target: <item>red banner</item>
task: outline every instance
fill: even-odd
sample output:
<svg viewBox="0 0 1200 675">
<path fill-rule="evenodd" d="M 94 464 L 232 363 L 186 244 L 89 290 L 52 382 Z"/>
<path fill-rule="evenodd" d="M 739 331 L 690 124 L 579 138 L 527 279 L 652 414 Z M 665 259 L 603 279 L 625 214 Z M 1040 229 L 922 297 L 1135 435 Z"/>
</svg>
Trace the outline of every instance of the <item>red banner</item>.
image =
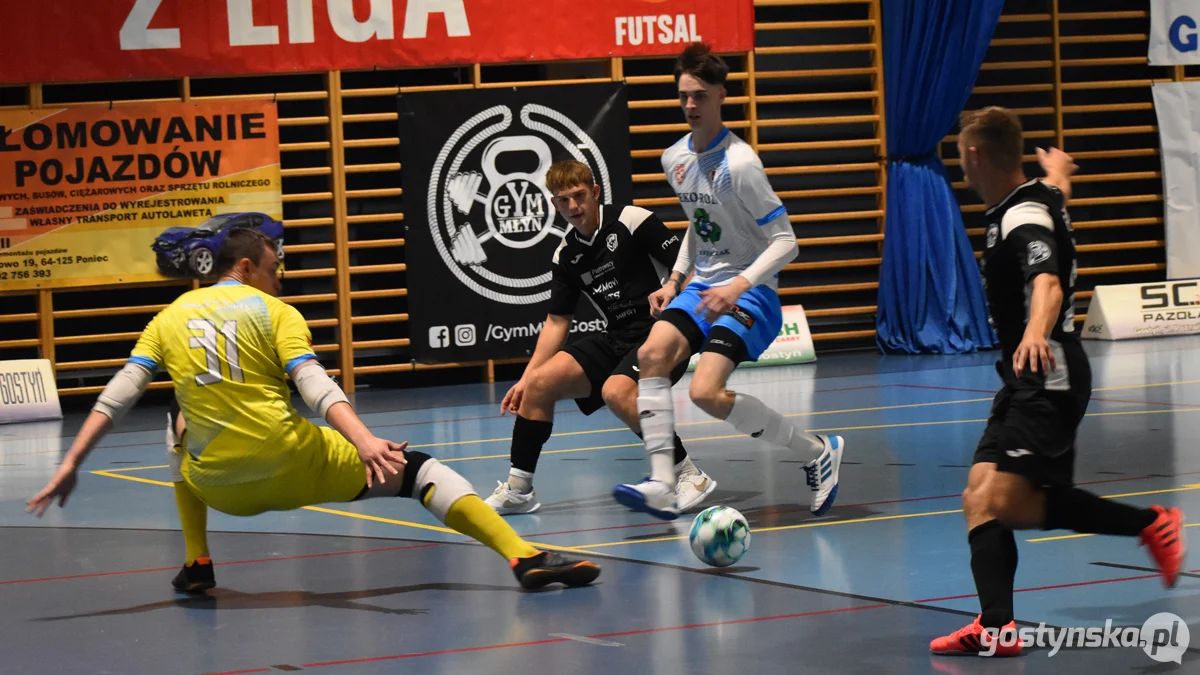
<svg viewBox="0 0 1200 675">
<path fill-rule="evenodd" d="M 0 45 L 0 83 L 65 82 L 345 70 L 461 64 L 564 60 L 676 54 L 687 43 L 702 39 L 719 52 L 748 51 L 754 47 L 753 0 L 363 0 L 55 0 L 51 2 L 4 2 L 0 14 L 5 36 Z"/>
</svg>

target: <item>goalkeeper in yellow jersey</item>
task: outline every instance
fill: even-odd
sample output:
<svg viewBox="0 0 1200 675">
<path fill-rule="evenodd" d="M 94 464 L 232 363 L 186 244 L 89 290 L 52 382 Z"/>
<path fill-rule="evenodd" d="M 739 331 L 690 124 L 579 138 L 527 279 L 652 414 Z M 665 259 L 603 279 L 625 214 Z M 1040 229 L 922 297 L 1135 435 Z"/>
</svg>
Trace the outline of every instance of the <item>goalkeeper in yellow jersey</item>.
<svg viewBox="0 0 1200 675">
<path fill-rule="evenodd" d="M 172 380 L 181 415 L 171 415 L 167 435 L 172 478 L 187 549 L 185 563 L 173 584 L 178 591 L 201 592 L 216 585 L 206 537 L 207 507 L 236 516 L 291 510 L 314 504 L 396 496 L 414 498 L 449 527 L 488 546 L 508 560 L 521 586 L 531 589 L 558 582 L 571 586 L 590 584 L 601 573 L 598 565 L 533 548 L 479 498 L 469 482 L 433 457 L 371 434 L 355 413 L 345 395 L 315 358 L 307 325 L 298 310 L 273 297 L 281 290 L 274 242 L 254 229 L 231 232 L 217 255 L 217 284 L 185 293 L 148 323 L 125 366 L 103 390 L 53 479 L 27 506 L 39 516 L 57 499 L 63 507 L 77 482 L 77 470 L 93 447 L 140 397 L 159 368 L 165 368 Z M 292 407 L 286 378 L 290 375 L 305 402 L 328 421 L 332 428 L 315 426 Z"/>
</svg>

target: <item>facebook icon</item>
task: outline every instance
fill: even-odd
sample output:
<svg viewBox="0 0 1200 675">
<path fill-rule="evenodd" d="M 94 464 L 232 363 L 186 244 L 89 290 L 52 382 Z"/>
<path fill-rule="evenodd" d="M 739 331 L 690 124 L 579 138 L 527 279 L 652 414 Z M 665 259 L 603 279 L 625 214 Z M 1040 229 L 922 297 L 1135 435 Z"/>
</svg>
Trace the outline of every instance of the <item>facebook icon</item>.
<svg viewBox="0 0 1200 675">
<path fill-rule="evenodd" d="M 429 328 L 429 344 L 431 348 L 443 348 L 449 345 L 449 332 L 447 326 L 435 326 Z"/>
</svg>

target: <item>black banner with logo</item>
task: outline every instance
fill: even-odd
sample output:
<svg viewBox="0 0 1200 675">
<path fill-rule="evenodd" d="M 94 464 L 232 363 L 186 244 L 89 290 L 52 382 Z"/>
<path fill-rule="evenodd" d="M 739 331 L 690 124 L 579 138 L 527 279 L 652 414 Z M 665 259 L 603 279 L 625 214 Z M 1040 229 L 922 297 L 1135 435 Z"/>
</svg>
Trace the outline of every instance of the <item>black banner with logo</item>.
<svg viewBox="0 0 1200 675">
<path fill-rule="evenodd" d="M 627 94 L 623 82 L 415 93 L 398 96 L 403 180 L 410 337 L 413 359 L 425 363 L 487 360 L 531 355 L 547 313 L 553 254 L 570 227 L 553 206 L 543 178 L 552 162 L 573 158 L 588 163 L 601 190 L 600 203 L 630 204 L 632 188 Z M 583 298 L 575 316 L 571 339 L 603 329 L 604 322 L 587 298 Z"/>
</svg>

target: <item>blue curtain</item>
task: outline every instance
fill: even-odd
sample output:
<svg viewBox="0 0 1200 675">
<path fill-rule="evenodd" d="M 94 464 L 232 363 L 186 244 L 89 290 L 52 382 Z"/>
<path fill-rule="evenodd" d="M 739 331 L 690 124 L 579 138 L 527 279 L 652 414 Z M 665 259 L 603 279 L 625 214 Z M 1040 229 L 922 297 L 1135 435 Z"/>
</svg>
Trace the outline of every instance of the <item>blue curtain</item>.
<svg viewBox="0 0 1200 675">
<path fill-rule="evenodd" d="M 888 166 L 887 209 L 877 313 L 877 344 L 884 353 L 917 354 L 967 353 L 994 347 L 998 342 L 988 322 L 988 312 L 978 266 L 943 165 L 936 153 L 938 144 L 954 125 L 968 99 L 1003 8 L 1003 0 L 882 0 Z"/>
</svg>

